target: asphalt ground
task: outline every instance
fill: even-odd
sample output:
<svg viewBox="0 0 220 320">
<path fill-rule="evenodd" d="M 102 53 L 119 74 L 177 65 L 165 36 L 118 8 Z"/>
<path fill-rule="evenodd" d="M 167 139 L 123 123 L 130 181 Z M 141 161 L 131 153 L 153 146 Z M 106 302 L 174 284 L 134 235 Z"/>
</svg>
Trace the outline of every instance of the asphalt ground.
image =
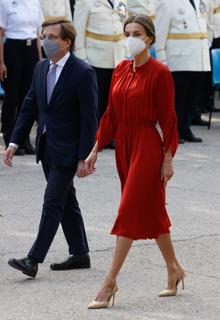
<svg viewBox="0 0 220 320">
<path fill-rule="evenodd" d="M 110 150 L 105 150 L 99 154 L 96 174 L 86 179 L 75 179 L 77 194 L 84 218 L 89 242 L 92 269 L 54 272 L 48 269 L 51 262 L 63 260 L 68 254 L 66 242 L 60 228 L 43 265 L 41 265 L 36 279 L 30 279 L 18 271 L 8 267 L 7 260 L 12 257 L 20 258 L 26 255 L 35 238 L 40 218 L 45 184 L 41 166 L 36 164 L 34 156 L 15 157 L 13 168 L 6 168 L 2 162 L 4 149 L 2 139 L 0 135 L 0 320 L 141 320 L 220 320 L 220 151 L 220 113 L 214 113 L 212 127 L 210 131 L 203 127 L 193 127 L 193 131 L 204 140 L 201 144 L 186 143 L 180 146 L 174 161 L 175 174 L 167 189 L 168 212 L 172 223 L 172 236 L 177 255 L 188 272 L 184 292 L 179 288 L 177 296 L 170 298 L 159 298 L 158 293 L 166 287 L 166 269 L 158 249 L 154 241 L 135 241 L 118 280 L 119 291 L 116 296 L 116 305 L 112 308 L 104 310 L 87 310 L 87 305 L 95 296 L 105 272 L 110 264 L 115 238 L 109 234 L 117 213 L 120 196 L 120 187 L 115 165 L 114 152 Z"/>
</svg>

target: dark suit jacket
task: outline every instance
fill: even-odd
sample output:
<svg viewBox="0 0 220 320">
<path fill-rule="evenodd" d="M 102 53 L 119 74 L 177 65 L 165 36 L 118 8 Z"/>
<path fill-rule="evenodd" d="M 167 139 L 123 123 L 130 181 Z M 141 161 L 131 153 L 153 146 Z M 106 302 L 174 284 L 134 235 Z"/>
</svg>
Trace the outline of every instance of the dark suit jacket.
<svg viewBox="0 0 220 320">
<path fill-rule="evenodd" d="M 41 158 L 40 145 L 43 129 L 46 124 L 47 150 L 48 154 L 50 154 L 51 164 L 58 166 L 76 166 L 77 161 L 85 159 L 90 152 L 94 144 L 97 127 L 97 84 L 95 72 L 88 64 L 71 54 L 64 67 L 53 91 L 49 104 L 47 104 L 47 90 L 46 86 L 47 80 L 47 74 L 49 67 L 49 60 L 45 59 L 39 62 L 36 67 L 34 73 L 31 87 L 25 99 L 19 115 L 10 141 L 19 145 L 22 145 L 30 130 L 35 120 L 38 119 L 38 125 L 36 139 L 36 153 L 37 163 Z"/>
</svg>

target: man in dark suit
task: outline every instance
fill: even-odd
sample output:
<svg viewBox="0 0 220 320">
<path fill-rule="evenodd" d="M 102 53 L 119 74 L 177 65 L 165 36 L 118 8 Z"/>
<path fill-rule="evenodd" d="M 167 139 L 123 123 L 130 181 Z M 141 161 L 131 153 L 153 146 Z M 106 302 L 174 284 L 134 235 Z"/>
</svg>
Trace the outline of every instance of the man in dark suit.
<svg viewBox="0 0 220 320">
<path fill-rule="evenodd" d="M 22 144 L 30 130 L 34 121 L 38 119 L 38 124 L 36 140 L 36 153 L 37 161 L 41 161 L 47 184 L 45 192 L 42 214 L 37 238 L 27 256 L 22 259 L 12 259 L 8 261 L 9 265 L 31 277 L 35 277 L 38 270 L 38 264 L 43 262 L 56 233 L 60 222 L 69 248 L 70 256 L 63 262 L 50 265 L 52 270 L 63 270 L 79 268 L 90 268 L 89 252 L 83 221 L 76 197 L 73 181 L 75 173 L 80 177 L 86 176 L 87 172 L 85 160 L 94 145 L 97 126 L 97 85 L 95 73 L 89 65 L 76 57 L 71 53 L 74 47 L 76 32 L 71 22 L 57 18 L 52 18 L 43 23 L 42 35 L 44 49 L 48 58 L 41 61 L 36 66 L 31 87 L 25 99 L 14 129 L 9 146 L 5 153 L 4 161 L 6 165 L 12 166 L 12 159 L 17 147 Z"/>
</svg>

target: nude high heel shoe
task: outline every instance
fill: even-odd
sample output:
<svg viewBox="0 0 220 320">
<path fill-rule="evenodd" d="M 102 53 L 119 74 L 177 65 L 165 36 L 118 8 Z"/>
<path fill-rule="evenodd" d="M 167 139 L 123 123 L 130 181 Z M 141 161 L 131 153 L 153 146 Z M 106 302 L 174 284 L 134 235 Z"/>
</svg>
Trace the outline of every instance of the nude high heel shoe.
<svg viewBox="0 0 220 320">
<path fill-rule="evenodd" d="M 110 306 L 114 306 L 115 298 L 116 293 L 118 290 L 117 284 L 116 283 L 112 291 L 112 292 L 109 297 L 108 300 L 104 301 L 99 301 L 95 300 L 91 302 L 88 306 L 88 309 L 96 309 L 107 308 L 111 305 L 110 304 L 112 298 L 112 305 Z"/>
<path fill-rule="evenodd" d="M 175 287 L 174 289 L 168 289 L 164 290 L 159 293 L 159 297 L 164 297 L 175 296 L 177 293 L 179 283 L 182 282 L 182 288 L 184 291 L 184 280 L 187 274 L 186 271 L 184 271 L 178 276 Z"/>
</svg>

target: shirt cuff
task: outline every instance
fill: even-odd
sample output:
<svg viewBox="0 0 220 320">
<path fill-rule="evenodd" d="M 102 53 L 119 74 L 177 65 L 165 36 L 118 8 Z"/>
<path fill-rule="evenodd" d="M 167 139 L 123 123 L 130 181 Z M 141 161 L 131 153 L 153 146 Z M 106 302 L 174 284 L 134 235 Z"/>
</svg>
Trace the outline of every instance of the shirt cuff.
<svg viewBox="0 0 220 320">
<path fill-rule="evenodd" d="M 14 143 L 9 143 L 9 146 L 13 147 L 17 149 L 18 149 L 19 145 L 18 145 Z"/>
</svg>

